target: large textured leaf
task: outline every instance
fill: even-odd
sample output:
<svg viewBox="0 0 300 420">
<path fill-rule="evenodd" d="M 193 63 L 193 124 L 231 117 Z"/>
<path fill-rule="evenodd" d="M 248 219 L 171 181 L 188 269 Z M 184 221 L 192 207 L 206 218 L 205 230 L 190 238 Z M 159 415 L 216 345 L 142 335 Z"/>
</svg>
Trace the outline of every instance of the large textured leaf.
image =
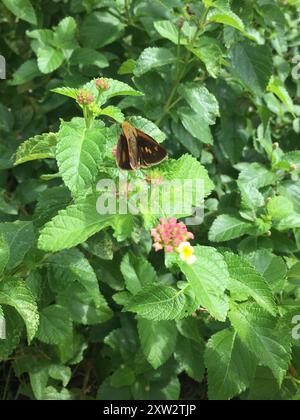
<svg viewBox="0 0 300 420">
<path fill-rule="evenodd" d="M 231 26 L 238 30 L 242 32 L 244 31 L 244 24 L 240 18 L 234 13 L 230 10 L 225 10 L 211 9 L 208 14 L 207 19 L 209 23 L 221 23 L 225 25 Z"/>
<path fill-rule="evenodd" d="M 241 219 L 228 215 L 222 215 L 217 217 L 212 226 L 209 233 L 209 237 L 210 241 L 215 242 L 223 242 L 238 238 L 248 233 L 252 228 L 252 224 Z"/>
<path fill-rule="evenodd" d="M 39 317 L 37 305 L 31 292 L 26 285 L 24 281 L 16 278 L 7 278 L 5 281 L 0 283 L 0 304 L 14 307 L 20 315 L 24 321 L 27 329 L 27 335 L 29 344 L 34 337 L 37 331 L 39 323 Z"/>
<path fill-rule="evenodd" d="M 33 226 L 32 222 L 17 221 L 12 223 L 0 223 L 0 233 L 6 242 L 9 247 L 11 251 L 9 260 L 6 266 L 8 270 L 12 269 L 19 265 L 23 260 L 24 257 L 33 245 L 35 241 L 35 235 Z"/>
<path fill-rule="evenodd" d="M 274 298 L 272 293 L 270 287 L 262 276 L 246 259 L 232 253 L 225 253 L 224 257 L 230 273 L 231 280 L 229 289 L 236 297 L 238 300 L 240 292 L 242 296 L 252 297 L 260 306 L 273 315 L 276 315 L 277 310 Z"/>
<path fill-rule="evenodd" d="M 234 331 L 227 329 L 214 335 L 208 342 L 205 357 L 205 363 L 208 370 L 209 398 L 212 400 L 228 400 L 240 394 L 249 387 L 255 374 L 256 362 L 255 356 L 251 354 L 247 348 L 242 344 Z"/>
<path fill-rule="evenodd" d="M 64 56 L 62 51 L 54 48 L 50 46 L 45 46 L 41 48 L 40 48 L 37 53 L 38 59 L 38 65 L 39 69 L 42 73 L 46 74 L 50 73 L 59 68 L 62 64 L 64 60 Z"/>
<path fill-rule="evenodd" d="M 203 379 L 205 373 L 204 358 L 204 354 L 205 344 L 202 338 L 198 338 L 197 336 L 188 337 L 178 336 L 174 357 L 179 364 L 180 368 L 187 373 L 189 377 L 196 381 L 201 382 Z"/>
<path fill-rule="evenodd" d="M 55 282 L 56 291 L 62 291 L 70 284 L 74 281 L 79 282 L 87 291 L 95 303 L 96 307 L 100 307 L 103 303 L 104 299 L 100 292 L 99 287 L 98 280 L 94 271 L 88 260 L 78 249 L 72 249 L 51 255 L 48 261 L 52 276 L 53 277 L 52 284 Z"/>
<path fill-rule="evenodd" d="M 0 274 L 2 274 L 6 267 L 9 261 L 10 257 L 10 250 L 9 246 L 7 242 L 1 234 L 0 239 Z"/>
<path fill-rule="evenodd" d="M 62 122 L 58 136 L 57 155 L 56 155 L 60 173 L 65 183 L 74 195 L 78 195 L 83 194 L 95 183 L 98 165 L 101 159 L 101 152 L 105 138 L 105 134 L 106 130 L 102 128 L 86 128 L 84 119 L 79 118 L 75 118 L 70 122 Z"/>
<path fill-rule="evenodd" d="M 142 53 L 136 63 L 136 66 L 134 72 L 135 76 L 140 76 L 152 70 L 163 66 L 172 64 L 172 63 L 176 62 L 176 58 L 172 52 L 168 49 L 164 48 L 146 48 Z"/>
<path fill-rule="evenodd" d="M 19 147 L 16 154 L 16 160 L 15 164 L 18 165 L 30 161 L 40 159 L 51 158 L 55 158 L 56 147 L 57 141 L 57 135 L 54 133 L 45 133 L 47 134 L 38 135 L 23 142 Z"/>
<path fill-rule="evenodd" d="M 131 253 L 127 253 L 124 257 L 121 263 L 120 269 L 124 277 L 127 289 L 134 295 L 141 291 L 145 286 L 150 285 L 154 283 L 158 280 L 157 275 L 152 265 L 145 258 L 136 256 Z"/>
<path fill-rule="evenodd" d="M 169 40 L 173 43 L 177 45 L 179 40 L 179 30 L 177 26 L 173 23 L 169 21 L 165 20 L 161 20 L 163 21 L 158 21 L 154 22 L 154 26 L 158 33 L 164 38 L 165 38 Z M 187 39 L 181 34 L 180 40 L 180 44 L 183 45 L 187 44 Z"/>
<path fill-rule="evenodd" d="M 229 273 L 225 262 L 223 256 L 214 249 L 215 248 L 197 246 L 195 249 L 196 261 L 193 265 L 189 265 L 181 261 L 178 264 L 188 280 L 196 296 L 198 304 L 202 306 L 208 310 L 212 316 L 221 321 L 225 321 L 229 307 L 228 299 L 225 293 L 226 288 L 229 282 Z"/>
<path fill-rule="evenodd" d="M 30 0 L 2 0 L 2 1 L 7 8 L 16 16 L 21 19 L 26 21 L 34 25 L 37 24 L 37 19 L 35 11 Z"/>
<path fill-rule="evenodd" d="M 291 332 L 289 328 L 283 329 L 279 326 L 278 321 L 261 308 L 256 304 L 241 304 L 233 307 L 230 312 L 229 317 L 234 328 L 243 342 L 258 358 L 262 364 L 270 368 L 280 385 L 287 371 L 291 356 Z"/>
<path fill-rule="evenodd" d="M 80 201 L 76 204 L 71 205 L 64 210 L 59 211 L 58 215 L 45 225 L 41 232 L 38 243 L 39 248 L 46 251 L 56 252 L 65 249 L 72 248 L 85 241 L 93 235 L 106 227 L 111 226 L 115 229 L 117 235 L 122 233 L 123 229 L 131 225 L 132 220 L 132 216 L 128 215 L 113 215 L 109 214 L 103 215 L 99 214 L 96 209 L 98 197 L 93 195 Z"/>
<path fill-rule="evenodd" d="M 97 12 L 93 13 L 88 13 L 81 26 L 81 39 L 84 47 L 93 48 L 98 49 L 112 43 L 123 36 L 124 31 L 124 27 L 120 20 L 112 15 L 104 12 Z"/>
<path fill-rule="evenodd" d="M 214 141 L 209 125 L 206 121 L 204 117 L 196 112 L 192 109 L 188 107 L 182 107 L 178 109 L 178 114 L 180 118 L 185 129 L 194 137 L 203 143 L 213 145 Z"/>
<path fill-rule="evenodd" d="M 66 337 L 71 336 L 73 332 L 72 329 L 72 323 L 69 315 L 66 309 L 58 305 L 52 305 L 43 309 L 40 313 L 40 324 L 37 336 L 39 340 L 48 344 L 58 344 L 66 339 Z"/>
<path fill-rule="evenodd" d="M 273 65 L 272 62 L 272 54 L 270 49 L 266 46 L 258 45 L 254 46 L 241 42 L 233 47 L 231 52 L 232 58 L 232 70 L 234 75 L 243 82 L 244 85 L 252 92 L 256 95 L 261 96 L 263 95 L 271 78 Z"/>
<path fill-rule="evenodd" d="M 173 354 L 175 348 L 177 335 L 176 325 L 174 321 L 159 321 L 155 322 L 140 318 L 138 320 L 138 327 L 139 335 L 143 352 L 150 364 L 156 369 L 165 363 Z"/>
<path fill-rule="evenodd" d="M 189 83 L 180 86 L 179 92 L 185 99 L 189 104 L 194 111 L 200 115 L 207 124 L 211 125 L 215 124 L 216 118 L 219 114 L 219 105 L 217 100 L 214 95 L 209 92 L 204 85 L 196 83 Z"/>
<path fill-rule="evenodd" d="M 146 286 L 143 290 L 133 297 L 127 306 L 126 310 L 137 313 L 137 314 L 146 319 L 154 321 L 179 319 L 183 317 L 183 313 L 186 302 L 186 298 L 182 290 L 177 290 L 172 287 L 163 285 L 158 285 L 156 286 Z"/>
</svg>

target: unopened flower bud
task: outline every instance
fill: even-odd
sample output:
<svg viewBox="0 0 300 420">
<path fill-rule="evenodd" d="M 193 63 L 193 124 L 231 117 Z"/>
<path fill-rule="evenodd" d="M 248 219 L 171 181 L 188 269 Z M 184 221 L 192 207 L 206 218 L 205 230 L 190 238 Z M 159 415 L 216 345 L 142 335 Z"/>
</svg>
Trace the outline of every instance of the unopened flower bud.
<svg viewBox="0 0 300 420">
<path fill-rule="evenodd" d="M 176 23 L 177 28 L 181 29 L 183 26 L 185 22 L 184 17 L 183 19 L 182 17 L 178 19 Z"/>
<path fill-rule="evenodd" d="M 77 96 L 77 101 L 79 104 L 84 106 L 89 105 L 94 102 L 94 98 L 93 94 L 87 91 L 80 91 L 78 95 Z"/>
<path fill-rule="evenodd" d="M 272 146 L 273 150 L 277 150 L 279 148 L 279 144 L 277 141 L 275 144 L 274 142 Z"/>
<path fill-rule="evenodd" d="M 295 164 L 291 164 L 290 167 L 290 171 L 292 172 L 297 170 L 298 168 L 299 167 Z"/>
<path fill-rule="evenodd" d="M 105 91 L 109 90 L 110 87 L 107 79 L 103 78 L 99 78 L 95 80 L 95 84 L 97 89 L 100 90 Z"/>
</svg>

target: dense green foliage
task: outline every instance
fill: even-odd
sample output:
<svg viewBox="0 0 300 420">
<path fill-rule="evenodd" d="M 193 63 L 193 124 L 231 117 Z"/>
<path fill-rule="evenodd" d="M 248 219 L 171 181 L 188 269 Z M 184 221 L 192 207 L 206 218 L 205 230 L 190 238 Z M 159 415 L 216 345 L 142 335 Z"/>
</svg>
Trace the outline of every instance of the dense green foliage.
<svg viewBox="0 0 300 420">
<path fill-rule="evenodd" d="M 6 340 L 0 328 L 0 399 L 233 399 L 300 399 L 300 337 L 298 325 L 300 310 L 300 152 L 298 147 L 300 128 L 300 70 L 299 1 L 295 0 L 82 0 L 1 0 L 0 5 L 0 52 L 7 62 L 7 80 L 0 80 L 0 316 L 6 320 Z M 153 169 L 130 173 L 131 179 L 202 179 L 205 186 L 205 216 L 203 224 L 193 227 L 196 262 L 190 266 L 175 255 L 166 257 L 153 251 L 150 229 L 156 226 L 158 218 L 143 207 L 140 215 L 98 215 L 96 183 L 103 178 L 118 180 L 120 176 L 112 151 L 117 142 L 120 124 L 125 118 L 164 145 L 170 158 Z M 106 77 L 110 88 L 99 96 L 98 105 L 83 109 L 75 101 L 82 87 L 98 95 L 93 78 Z M 160 214 L 179 218 L 190 214 Z"/>
</svg>

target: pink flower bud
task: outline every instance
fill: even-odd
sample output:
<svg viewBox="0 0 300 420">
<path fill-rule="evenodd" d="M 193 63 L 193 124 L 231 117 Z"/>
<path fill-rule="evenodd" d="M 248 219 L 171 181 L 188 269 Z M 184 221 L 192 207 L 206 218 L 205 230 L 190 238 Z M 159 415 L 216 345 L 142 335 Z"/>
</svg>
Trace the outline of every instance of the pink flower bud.
<svg viewBox="0 0 300 420">
<path fill-rule="evenodd" d="M 98 78 L 100 79 L 96 79 L 95 82 L 96 88 L 99 90 L 105 91 L 109 90 L 110 87 L 107 79 L 103 78 Z"/>
</svg>

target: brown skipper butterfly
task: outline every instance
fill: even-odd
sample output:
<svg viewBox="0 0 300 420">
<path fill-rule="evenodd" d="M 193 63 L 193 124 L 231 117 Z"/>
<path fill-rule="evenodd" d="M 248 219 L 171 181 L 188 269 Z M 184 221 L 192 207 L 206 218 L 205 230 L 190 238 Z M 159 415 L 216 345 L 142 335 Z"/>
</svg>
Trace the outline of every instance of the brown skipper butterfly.
<svg viewBox="0 0 300 420">
<path fill-rule="evenodd" d="M 158 164 L 167 158 L 167 152 L 152 138 L 143 132 L 130 125 L 127 121 L 122 124 L 122 133 L 118 142 L 116 156 L 116 162 L 120 169 L 127 170 L 136 170 L 142 168 L 147 168 Z"/>
</svg>

